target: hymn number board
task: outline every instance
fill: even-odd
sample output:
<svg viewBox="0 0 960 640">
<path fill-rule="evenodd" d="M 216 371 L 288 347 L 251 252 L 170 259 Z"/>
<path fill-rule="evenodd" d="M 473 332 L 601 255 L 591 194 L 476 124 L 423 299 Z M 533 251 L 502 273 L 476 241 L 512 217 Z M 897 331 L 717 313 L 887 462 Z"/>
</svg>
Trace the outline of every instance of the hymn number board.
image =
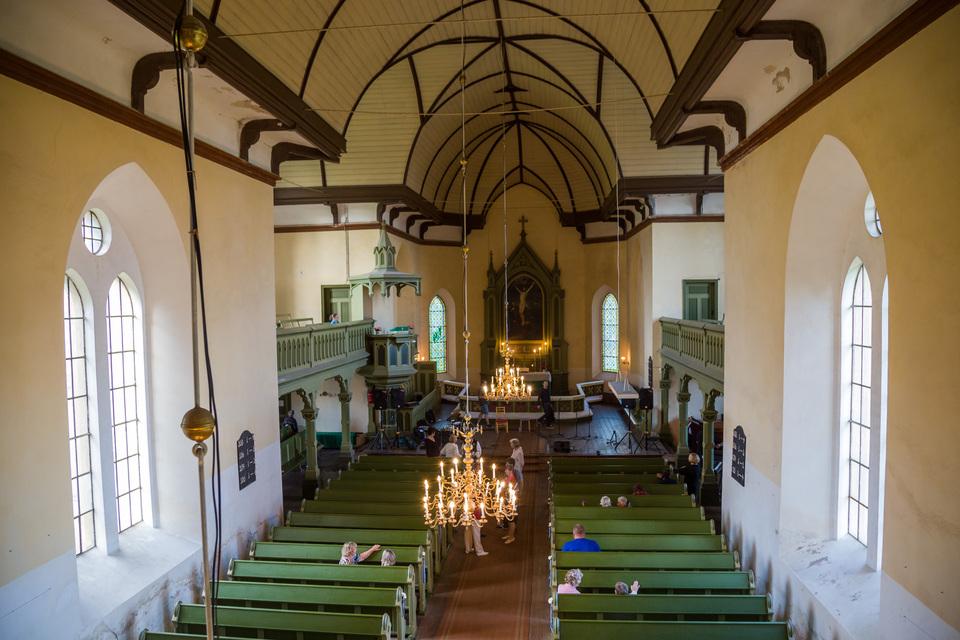
<svg viewBox="0 0 960 640">
<path fill-rule="evenodd" d="M 731 477 L 738 482 L 741 486 L 745 486 L 746 445 L 746 437 L 742 426 L 738 425 L 734 430 L 733 439 L 733 445 L 731 471 Z"/>
<path fill-rule="evenodd" d="M 254 437 L 252 433 L 248 430 L 244 430 L 237 442 L 237 452 L 239 485 L 239 489 L 241 490 L 256 481 L 256 467 Z"/>
</svg>

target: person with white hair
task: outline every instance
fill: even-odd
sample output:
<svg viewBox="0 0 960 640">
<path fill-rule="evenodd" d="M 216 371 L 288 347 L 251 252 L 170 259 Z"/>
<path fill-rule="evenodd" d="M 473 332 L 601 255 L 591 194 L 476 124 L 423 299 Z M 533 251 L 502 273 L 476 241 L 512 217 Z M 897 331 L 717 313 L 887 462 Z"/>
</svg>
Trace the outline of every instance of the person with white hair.
<svg viewBox="0 0 960 640">
<path fill-rule="evenodd" d="M 557 593 L 560 594 L 580 594 L 578 588 L 582 581 L 583 577 L 582 570 L 574 568 L 567 571 L 564 578 L 564 582 L 558 586 Z"/>
<path fill-rule="evenodd" d="M 600 502 L 600 507 L 604 508 L 611 507 L 612 502 L 610 497 L 605 495 L 601 497 Z"/>
<path fill-rule="evenodd" d="M 522 447 L 518 438 L 511 438 L 509 442 L 512 448 L 511 457 L 514 462 L 514 466 L 515 474 L 517 478 L 518 490 L 523 487 L 523 478 L 524 452 Z"/>
</svg>

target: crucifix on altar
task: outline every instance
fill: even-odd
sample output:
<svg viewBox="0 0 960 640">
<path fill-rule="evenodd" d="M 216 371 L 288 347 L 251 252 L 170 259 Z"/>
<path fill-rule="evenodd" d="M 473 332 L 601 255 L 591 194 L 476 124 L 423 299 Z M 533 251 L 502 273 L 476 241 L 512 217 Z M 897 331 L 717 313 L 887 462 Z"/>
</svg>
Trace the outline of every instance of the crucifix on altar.
<svg viewBox="0 0 960 640">
<path fill-rule="evenodd" d="M 521 226 L 521 232 L 520 234 L 521 242 L 525 241 L 526 236 L 525 225 L 530 220 L 523 214 L 519 219 Z"/>
</svg>

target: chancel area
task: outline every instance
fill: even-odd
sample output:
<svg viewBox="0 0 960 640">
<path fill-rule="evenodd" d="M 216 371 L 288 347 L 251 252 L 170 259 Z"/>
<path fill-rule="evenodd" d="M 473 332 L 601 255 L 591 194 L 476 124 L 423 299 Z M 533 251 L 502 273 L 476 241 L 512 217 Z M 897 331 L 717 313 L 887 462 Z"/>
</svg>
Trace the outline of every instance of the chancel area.
<svg viewBox="0 0 960 640">
<path fill-rule="evenodd" d="M 320 639 L 591 640 L 621 639 L 893 640 L 960 639 L 959 433 L 951 409 L 960 344 L 960 226 L 955 209 L 960 137 L 960 11 L 955 0 L 58 0 L 0 1 L 0 186 L 3 236 L 0 349 L 0 638 L 34 640 Z"/>
</svg>

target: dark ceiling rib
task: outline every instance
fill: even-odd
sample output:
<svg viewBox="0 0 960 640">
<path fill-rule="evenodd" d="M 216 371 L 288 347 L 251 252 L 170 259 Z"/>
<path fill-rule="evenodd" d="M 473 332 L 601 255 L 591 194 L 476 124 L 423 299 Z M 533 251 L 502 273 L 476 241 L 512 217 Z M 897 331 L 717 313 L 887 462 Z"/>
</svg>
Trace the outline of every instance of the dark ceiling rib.
<svg viewBox="0 0 960 640">
<path fill-rule="evenodd" d="M 319 187 L 291 187 L 274 189 L 274 204 L 278 206 L 312 204 L 344 204 L 348 203 L 389 202 L 401 203 L 441 224 L 458 226 L 461 222 L 462 215 L 442 211 L 407 186 L 398 184 Z"/>
<path fill-rule="evenodd" d="M 417 103 L 418 115 L 419 122 L 421 127 L 425 121 L 426 116 L 424 112 L 424 108 L 421 88 L 413 56 L 408 59 L 412 80 L 414 85 Z"/>
<path fill-rule="evenodd" d="M 547 200 L 552 204 L 559 215 L 562 211 L 559 206 L 559 202 L 556 197 L 549 188 L 541 177 L 533 171 L 528 169 L 529 173 L 540 181 L 540 186 L 526 181 L 521 181 L 518 176 L 516 182 L 510 184 L 511 177 L 519 173 L 519 167 L 516 167 L 508 172 L 506 176 L 499 179 L 491 188 L 484 202 L 484 206 L 480 214 L 481 221 L 476 227 L 481 228 L 484 226 L 491 209 L 494 202 L 492 198 L 494 194 L 502 191 L 504 182 L 506 179 L 507 187 L 507 191 L 518 185 L 525 185 L 538 191 Z"/>
<path fill-rule="evenodd" d="M 203 15 L 196 11 L 195 16 L 204 23 L 210 37 L 203 52 L 207 57 L 207 68 L 279 119 L 294 125 L 300 135 L 319 149 L 331 160 L 337 161 L 346 148 L 346 142 L 343 136 L 326 122 L 321 116 L 233 40 Z M 109 0 L 116 6 L 156 34 L 165 39 L 169 37 L 181 6 L 180 0 Z"/>
<path fill-rule="evenodd" d="M 177 65 L 176 54 L 172 51 L 163 51 L 147 54 L 140 58 L 134 65 L 131 78 L 131 95 L 130 106 L 141 113 L 145 112 L 145 95 L 159 83 L 161 71 L 174 69 Z M 206 58 L 202 52 L 197 57 L 198 66 L 202 68 L 206 65 Z"/>
<path fill-rule="evenodd" d="M 577 212 L 576 200 L 567 174 L 562 164 L 550 145 L 532 128 L 527 127 L 531 134 L 535 136 L 546 149 L 556 165 L 563 179 L 570 201 L 572 212 Z M 529 123 L 523 123 L 525 127 Z"/>
<path fill-rule="evenodd" d="M 686 146 L 690 145 L 699 146 L 704 145 L 713 147 L 717 153 L 717 157 L 723 157 L 725 149 L 725 143 L 723 131 L 718 127 L 710 125 L 676 133 L 666 144 L 657 143 L 658 149 L 676 146 Z"/>
<path fill-rule="evenodd" d="M 458 170 L 454 170 L 445 192 L 443 200 L 438 200 L 439 189 L 444 182 L 440 182 L 434 196 L 434 202 L 441 208 L 449 202 L 450 197 L 450 193 L 456 183 L 457 176 L 461 175 Z M 473 154 L 480 150 L 483 144 L 501 130 L 499 125 L 488 130 L 489 134 L 474 147 L 467 155 L 468 163 Z M 459 156 L 455 156 L 440 179 L 444 180 L 448 170 L 459 165 Z M 477 172 L 472 175 L 474 180 L 478 182 L 481 177 L 481 173 Z M 463 208 L 469 210 L 471 203 L 467 202 Z M 467 179 L 471 177 L 468 164 Z M 511 122 L 507 128 L 515 126 L 515 123 Z M 491 147 L 491 151 L 497 145 L 494 143 Z"/>
<path fill-rule="evenodd" d="M 596 83 L 595 99 L 597 116 L 600 117 L 602 104 L 602 90 L 603 72 L 604 56 L 601 52 L 598 56 L 598 67 Z"/>
<path fill-rule="evenodd" d="M 586 157 L 579 149 L 565 138 L 556 133 L 555 131 L 535 122 L 527 122 L 525 125 L 533 131 L 538 130 L 545 135 L 549 136 L 553 139 L 570 154 L 573 159 L 581 168 L 588 180 L 593 191 L 598 207 L 601 200 L 602 184 L 600 176 L 596 170 Z"/>
<path fill-rule="evenodd" d="M 743 35 L 747 33 L 759 22 L 775 0 L 721 0 L 702 35 L 690 54 L 684 66 L 652 122 L 651 131 L 653 139 L 660 143 L 666 143 L 678 131 L 688 112 L 704 95 L 744 42 Z"/>
<path fill-rule="evenodd" d="M 240 147 L 239 154 L 241 158 L 247 160 L 249 155 L 249 149 L 258 142 L 262 133 L 268 131 L 281 131 L 292 130 L 293 127 L 277 119 L 257 119 L 246 122 L 241 129 L 240 136 Z"/>
<path fill-rule="evenodd" d="M 726 123 L 737 131 L 740 141 L 746 137 L 746 113 L 744 108 L 736 101 L 724 100 L 713 100 L 707 101 L 701 100 L 686 112 L 692 114 L 708 114 L 719 113 L 723 115 Z"/>
<path fill-rule="evenodd" d="M 515 128 L 517 135 L 517 144 L 518 166 L 520 170 L 520 176 L 522 182 L 524 177 L 523 174 L 524 169 L 523 152 L 522 139 L 521 130 L 519 126 Z M 519 122 L 519 119 L 516 121 Z"/>
<path fill-rule="evenodd" d="M 678 70 L 670 47 L 666 37 L 655 15 L 651 10 L 649 4 L 644 0 L 637 0 L 650 20 L 654 29 L 655 29 L 662 44 L 673 74 L 675 80 L 678 75 Z"/>
<path fill-rule="evenodd" d="M 211 22 L 215 24 L 217 20 L 221 4 L 221 0 L 213 0 L 209 17 Z"/>
<path fill-rule="evenodd" d="M 454 129 L 442 143 L 438 145 L 425 170 L 419 190 L 422 193 L 426 188 L 428 179 L 430 175 L 435 162 L 441 153 L 460 131 L 459 129 Z M 473 150 L 470 148 L 480 136 L 499 130 L 499 125 L 492 125 L 478 133 L 467 141 L 466 146 L 468 159 Z M 437 184 L 434 189 L 434 200 L 437 197 L 440 186 L 444 180 L 447 172 L 452 164 L 459 158 L 456 154 L 441 174 Z M 467 120 L 467 125 L 480 116 L 473 116 Z"/>
<path fill-rule="evenodd" d="M 302 99 L 305 93 L 308 82 L 317 54 L 329 27 L 344 4 L 346 0 L 338 0 L 338 2 L 329 15 L 324 23 L 323 28 L 318 34 L 316 41 L 306 64 L 300 88 L 299 95 Z"/>
<path fill-rule="evenodd" d="M 274 145 L 271 152 L 271 171 L 275 174 L 279 174 L 280 163 L 290 160 L 308 160 L 312 159 L 321 160 L 325 157 L 322 152 L 312 147 L 288 142 L 281 142 Z"/>
<path fill-rule="evenodd" d="M 590 139 L 577 127 L 555 112 L 542 112 L 548 115 L 556 118 L 571 128 L 580 135 L 593 152 L 596 157 L 596 161 L 600 164 L 607 179 L 607 184 L 613 184 L 614 178 L 611 174 L 607 165 L 599 151 Z M 614 155 L 611 150 L 612 155 Z"/>
<path fill-rule="evenodd" d="M 454 154 L 454 156 L 447 165 L 442 172 L 434 189 L 433 202 L 438 202 L 445 203 L 449 197 L 450 191 L 458 173 L 455 168 L 459 166 L 460 154 Z M 472 157 L 489 139 L 493 137 L 501 131 L 501 126 L 497 124 L 484 129 L 468 141 L 466 145 L 466 157 L 469 162 Z M 450 181 L 447 185 L 443 201 L 439 200 L 439 193 L 444 184 L 447 183 L 447 173 L 454 169 Z M 514 126 L 511 122 L 509 126 Z"/>
<path fill-rule="evenodd" d="M 797 56 L 809 62 L 813 70 L 813 82 L 817 81 L 826 74 L 826 48 L 823 36 L 817 27 L 808 22 L 796 20 L 770 20 L 758 22 L 747 34 L 747 38 L 753 40 L 786 40 L 790 41 Z"/>
<path fill-rule="evenodd" d="M 468 211 L 472 214 L 473 206 L 475 201 L 476 193 L 480 183 L 480 178 L 482 177 L 487 164 L 494 151 L 498 146 L 495 142 L 490 148 L 485 155 L 475 174 L 476 175 L 470 197 Z M 506 137 L 514 126 L 518 128 L 518 121 L 514 121 L 507 124 L 501 123 L 501 128 L 500 145 L 505 155 L 506 153 Z"/>
</svg>

